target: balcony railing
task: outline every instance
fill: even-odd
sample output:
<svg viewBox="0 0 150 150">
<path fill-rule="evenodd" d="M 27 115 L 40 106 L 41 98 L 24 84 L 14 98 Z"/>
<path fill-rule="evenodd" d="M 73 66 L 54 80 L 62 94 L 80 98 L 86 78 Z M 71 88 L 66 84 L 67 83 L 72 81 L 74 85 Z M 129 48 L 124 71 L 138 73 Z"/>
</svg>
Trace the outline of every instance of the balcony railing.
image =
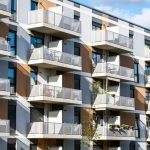
<svg viewBox="0 0 150 150">
<path fill-rule="evenodd" d="M 98 30 L 93 30 L 94 35 L 93 38 L 93 42 L 92 40 L 93 44 L 95 42 L 104 42 L 104 41 L 119 45 L 120 46 L 127 47 L 125 48 L 133 49 L 133 39 L 129 37 L 113 32 L 108 30 L 102 30 L 96 29 Z"/>
<path fill-rule="evenodd" d="M 80 90 L 73 89 L 61 87 L 59 87 L 48 85 L 44 85 L 40 84 L 42 85 L 35 85 L 31 87 L 31 90 L 29 98 L 30 97 L 34 97 L 43 96 L 53 98 L 68 99 L 73 100 L 82 101 L 82 91 Z"/>
<path fill-rule="evenodd" d="M 135 130 L 133 129 L 125 129 L 121 128 L 117 129 L 111 129 L 110 127 L 102 126 L 98 125 L 97 130 L 96 131 L 97 135 L 107 137 L 105 138 L 109 137 L 120 138 L 118 137 L 123 138 L 129 138 L 130 137 L 135 138 Z"/>
<path fill-rule="evenodd" d="M 145 46 L 145 56 L 146 58 L 150 58 L 150 47 L 146 45 Z"/>
<path fill-rule="evenodd" d="M 94 71 L 94 73 L 105 73 L 109 74 L 118 75 L 123 77 L 132 78 L 134 79 L 134 73 L 133 69 L 132 69 L 125 67 L 112 64 L 108 63 L 98 63 Z"/>
<path fill-rule="evenodd" d="M 58 123 L 42 122 L 32 122 L 34 123 L 29 123 L 28 126 L 28 134 L 39 134 L 50 135 L 54 134 L 59 135 L 81 135 L 82 133 L 82 128 L 80 124 L 76 124 L 62 123 Z"/>
<path fill-rule="evenodd" d="M 54 50 L 47 49 L 47 48 L 42 47 L 40 48 L 35 48 L 35 49 L 30 51 L 29 57 L 29 61 L 32 60 L 37 60 L 42 59 L 52 61 L 61 63 L 74 66 L 81 67 L 81 62 L 82 60 L 80 56 L 78 56 L 70 54 L 67 53 Z"/>
<path fill-rule="evenodd" d="M 3 96 L 2 92 L 5 92 L 10 93 L 10 81 L 11 80 L 7 79 L 0 78 L 0 96 L 2 94 Z M 4 93 L 4 95 L 5 95 L 5 94 Z"/>
<path fill-rule="evenodd" d="M 150 142 L 150 128 L 148 126 L 147 133 L 147 137 Z"/>
<path fill-rule="evenodd" d="M 59 14 L 50 11 L 48 10 L 41 9 L 39 10 L 30 11 L 28 15 L 29 15 L 28 20 L 28 24 L 30 25 L 40 23 L 44 23 L 56 26 L 66 30 L 71 31 L 78 33 L 81 33 L 81 22 L 72 18 Z"/>
<path fill-rule="evenodd" d="M 116 106 L 122 106 L 132 108 L 135 106 L 134 99 L 132 98 L 120 96 L 107 94 L 98 94 L 96 98 L 94 103 L 94 107 L 101 106 L 99 105 L 106 104 L 111 105 L 115 107 Z"/>
<path fill-rule="evenodd" d="M 0 118 L 0 133 L 2 136 L 6 134 L 9 134 L 10 130 L 9 121 L 7 120 L 1 120 Z"/>
<path fill-rule="evenodd" d="M 4 38 L 0 37 L 0 50 L 7 51 L 9 51 L 9 44 Z"/>
<path fill-rule="evenodd" d="M 150 84 L 150 70 L 145 70 L 145 84 L 148 84 L 146 85 Z"/>
<path fill-rule="evenodd" d="M 11 1 L 9 0 L 0 0 L 0 10 L 1 10 L 5 11 L 10 12 L 10 5 Z"/>
</svg>

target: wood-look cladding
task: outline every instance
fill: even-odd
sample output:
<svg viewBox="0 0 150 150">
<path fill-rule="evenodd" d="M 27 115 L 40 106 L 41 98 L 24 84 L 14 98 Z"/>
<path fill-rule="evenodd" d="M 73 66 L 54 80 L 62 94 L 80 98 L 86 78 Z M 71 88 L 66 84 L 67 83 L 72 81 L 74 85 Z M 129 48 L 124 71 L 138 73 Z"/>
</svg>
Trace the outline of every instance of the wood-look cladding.
<svg viewBox="0 0 150 150">
<path fill-rule="evenodd" d="M 92 47 L 88 46 L 84 44 L 80 44 L 80 48 L 82 60 L 82 71 L 88 73 L 92 73 Z"/>
<path fill-rule="evenodd" d="M 0 22 L 0 37 L 6 38 L 8 35 L 9 29 L 9 25 L 2 22 Z"/>
<path fill-rule="evenodd" d="M 134 62 L 133 58 L 127 56 L 121 55 L 120 56 L 120 65 L 124 67 L 127 67 L 133 69 L 134 67 Z"/>
<path fill-rule="evenodd" d="M 89 135 L 93 132 L 91 131 L 89 130 L 93 128 L 91 128 L 93 124 L 92 125 L 93 121 L 93 110 L 89 108 L 82 108 L 80 114 L 80 118 L 82 126 L 82 134 L 85 136 L 91 136 Z"/>
<path fill-rule="evenodd" d="M 0 100 L 0 119 L 6 119 L 7 121 L 8 117 L 8 101 L 6 100 Z"/>
<path fill-rule="evenodd" d="M 107 29 L 108 25 L 109 27 L 109 22 L 104 20 L 102 20 L 102 29 Z M 107 19 L 109 19 L 109 16 L 106 14 L 102 14 L 102 18 L 103 17 Z"/>
<path fill-rule="evenodd" d="M 136 111 L 137 110 L 141 110 L 145 111 L 146 106 L 145 101 L 146 89 L 142 87 L 135 87 L 134 90 L 135 106 Z"/>
<path fill-rule="evenodd" d="M 55 7 L 57 5 L 54 3 L 50 2 L 46 0 L 39 0 L 38 3 L 38 9 L 43 9 L 41 8 L 48 9 L 51 7 Z"/>
<path fill-rule="evenodd" d="M 29 95 L 30 81 L 30 67 L 28 65 L 22 64 L 17 64 L 16 80 L 16 94 L 20 96 L 24 96 L 25 97 Z"/>
<path fill-rule="evenodd" d="M 133 113 L 123 112 L 122 111 L 120 115 L 121 117 L 121 124 L 125 124 L 133 126 L 135 125 L 135 114 Z"/>
<path fill-rule="evenodd" d="M 63 87 L 70 88 L 74 88 L 74 75 L 73 74 L 65 73 L 63 75 Z"/>
<path fill-rule="evenodd" d="M 62 146 L 63 145 L 62 140 L 48 139 L 49 140 L 45 139 L 38 139 L 37 142 L 37 150 L 47 150 L 48 145 L 49 147 L 53 147 Z"/>
</svg>

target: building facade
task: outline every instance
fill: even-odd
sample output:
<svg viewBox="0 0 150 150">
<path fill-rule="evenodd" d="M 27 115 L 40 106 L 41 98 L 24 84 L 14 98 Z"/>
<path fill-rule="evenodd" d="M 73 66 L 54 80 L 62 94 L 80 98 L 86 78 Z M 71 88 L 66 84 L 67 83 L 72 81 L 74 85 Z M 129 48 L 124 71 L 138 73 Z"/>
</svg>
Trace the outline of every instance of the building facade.
<svg viewBox="0 0 150 150">
<path fill-rule="evenodd" d="M 0 101 L 0 150 L 89 150 L 88 145 L 83 145 L 81 141 L 92 135 L 90 145 L 92 150 L 149 150 L 150 134 L 150 72 L 150 30 L 114 16 L 75 2 L 71 0 L 1 0 L 0 3 Z"/>
</svg>

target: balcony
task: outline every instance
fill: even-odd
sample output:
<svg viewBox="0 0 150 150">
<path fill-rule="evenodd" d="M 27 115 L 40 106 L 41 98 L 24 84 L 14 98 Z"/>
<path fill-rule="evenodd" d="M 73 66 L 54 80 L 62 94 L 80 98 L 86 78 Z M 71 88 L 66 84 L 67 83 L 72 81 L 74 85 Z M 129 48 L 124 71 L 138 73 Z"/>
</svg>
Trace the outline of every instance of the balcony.
<svg viewBox="0 0 150 150">
<path fill-rule="evenodd" d="M 28 126 L 28 138 L 33 139 L 43 138 L 46 139 L 82 139 L 82 128 L 80 124 L 76 124 L 62 123 L 58 123 L 42 122 L 32 122 L 34 123 L 29 123 Z"/>
<path fill-rule="evenodd" d="M 81 71 L 82 67 L 81 68 L 82 64 L 81 65 L 82 60 L 80 56 L 78 56 L 62 52 L 41 47 L 42 48 L 36 48 L 31 51 L 30 51 L 28 64 L 33 66 L 37 66 L 45 68 L 49 68 L 62 71 Z"/>
<path fill-rule="evenodd" d="M 0 96 L 10 96 L 10 81 L 7 79 L 0 78 Z"/>
<path fill-rule="evenodd" d="M 150 87 L 150 71 L 149 70 L 145 70 L 145 85 L 146 87 Z"/>
<path fill-rule="evenodd" d="M 73 89 L 61 87 L 59 87 L 48 85 L 44 85 L 40 84 L 42 85 L 35 85 L 31 87 L 30 95 L 29 96 L 28 101 L 33 102 L 50 103 L 57 103 L 61 104 L 59 103 L 72 104 L 82 104 L 82 91 L 80 90 Z"/>
<path fill-rule="evenodd" d="M 93 30 L 92 34 L 93 32 L 92 42 L 91 46 L 97 48 L 104 50 L 107 50 L 118 53 L 133 53 L 133 39 L 123 35 L 107 30 Z"/>
<path fill-rule="evenodd" d="M 113 109 L 118 110 L 127 110 L 131 111 L 135 110 L 135 106 L 134 99 L 132 98 L 120 96 L 107 94 L 98 94 L 93 105 L 93 109 L 94 108 L 97 110 L 102 110 L 111 109 L 115 110 Z"/>
<path fill-rule="evenodd" d="M 0 19 L 10 17 L 11 16 L 10 9 L 10 0 L 0 0 Z"/>
<path fill-rule="evenodd" d="M 148 96 L 146 96 L 146 114 L 149 115 L 150 115 L 150 97 Z"/>
<path fill-rule="evenodd" d="M 133 129 L 126 129 L 121 127 L 117 128 L 108 127 L 106 126 L 102 126 L 98 125 L 97 127 L 96 134 L 97 137 L 96 140 L 119 140 L 119 141 L 123 140 L 130 141 L 134 141 L 135 139 L 135 130 Z"/>
<path fill-rule="evenodd" d="M 108 63 L 98 63 L 95 68 L 94 73 L 93 71 L 92 77 L 98 78 L 102 78 L 103 79 L 107 77 L 119 79 L 125 81 L 129 81 L 134 82 L 134 73 L 133 69 L 132 69 L 125 67 L 120 66 Z"/>
<path fill-rule="evenodd" d="M 48 10 L 40 9 L 41 10 L 36 10 L 28 12 L 28 27 L 30 30 L 44 33 L 54 35 L 54 36 L 64 38 L 64 39 L 69 38 L 76 38 L 80 37 L 81 33 L 81 22 L 72 18 L 55 13 Z"/>
<path fill-rule="evenodd" d="M 150 128 L 148 128 L 147 131 L 147 142 L 150 142 Z"/>
<path fill-rule="evenodd" d="M 0 37 L 0 57 L 4 57 L 12 55 L 11 54 L 9 50 L 9 45 L 7 41 L 3 38 Z"/>
<path fill-rule="evenodd" d="M 10 132 L 10 130 L 9 121 L 7 120 L 1 120 L 0 118 L 0 137 L 4 137 L 9 136 Z"/>
<path fill-rule="evenodd" d="M 145 60 L 148 62 L 150 62 L 150 47 L 147 45 L 145 45 Z"/>
</svg>

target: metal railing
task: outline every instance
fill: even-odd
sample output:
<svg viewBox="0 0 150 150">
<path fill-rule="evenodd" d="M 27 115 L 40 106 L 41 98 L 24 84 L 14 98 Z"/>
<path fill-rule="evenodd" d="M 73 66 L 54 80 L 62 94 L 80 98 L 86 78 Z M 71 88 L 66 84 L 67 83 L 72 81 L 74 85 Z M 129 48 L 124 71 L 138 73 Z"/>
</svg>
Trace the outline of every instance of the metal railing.
<svg viewBox="0 0 150 150">
<path fill-rule="evenodd" d="M 12 2 L 9 0 L 0 0 L 0 10 L 1 10 L 5 11 L 10 12 L 10 8 L 11 8 L 10 4 Z"/>
<path fill-rule="evenodd" d="M 95 100 L 94 105 L 106 104 L 110 104 L 116 106 L 114 105 L 119 106 L 132 107 L 136 106 L 135 105 L 134 101 L 135 102 L 133 98 L 120 96 L 107 94 L 98 94 Z"/>
<path fill-rule="evenodd" d="M 98 63 L 94 71 L 94 73 L 105 73 L 117 75 L 130 78 L 134 78 L 134 70 L 126 67 L 121 66 L 108 63 Z"/>
<path fill-rule="evenodd" d="M 147 45 L 145 45 L 145 56 L 146 58 L 150 58 L 150 47 Z"/>
<path fill-rule="evenodd" d="M 148 128 L 147 131 L 147 138 L 150 138 L 150 128 Z"/>
<path fill-rule="evenodd" d="M 39 10 L 30 11 L 28 14 L 28 24 L 30 24 L 45 23 L 59 27 L 64 29 L 78 33 L 81 33 L 81 22 L 72 18 L 59 14 L 56 13 L 48 10 L 41 9 Z"/>
<path fill-rule="evenodd" d="M 10 81 L 11 80 L 7 79 L 0 78 L 0 91 L 10 92 Z"/>
<path fill-rule="evenodd" d="M 30 51 L 29 56 L 29 60 L 34 60 L 43 59 L 47 60 L 54 61 L 70 65 L 81 67 L 82 63 L 80 62 L 82 62 L 82 58 L 79 56 L 74 55 L 67 53 L 54 50 L 53 50 L 46 48 L 42 47 L 40 48 L 36 48 Z"/>
<path fill-rule="evenodd" d="M 93 37 L 92 42 L 101 42 L 105 41 L 115 44 L 125 47 L 132 49 L 133 49 L 133 38 L 128 37 L 114 32 L 108 30 L 104 30 L 96 29 L 94 30 L 93 31 Z"/>
<path fill-rule="evenodd" d="M 5 38 L 0 37 L 0 50 L 7 51 L 9 51 L 9 44 L 6 40 Z"/>
<path fill-rule="evenodd" d="M 145 75 L 145 82 L 146 84 L 150 84 L 150 75 Z"/>
<path fill-rule="evenodd" d="M 102 126 L 98 125 L 96 132 L 97 135 L 104 136 L 119 137 L 135 137 L 135 130 L 133 129 L 122 129 L 124 128 L 116 129 L 111 129 L 111 128 L 106 126 Z"/>
<path fill-rule="evenodd" d="M 9 133 L 10 131 L 10 127 L 9 120 L 1 120 L 0 118 L 0 133 Z"/>
<path fill-rule="evenodd" d="M 47 149 L 45 150 L 63 150 L 62 146 L 58 147 L 55 147 L 47 146 Z"/>
<path fill-rule="evenodd" d="M 44 85 L 40 84 L 38 85 L 34 85 L 31 87 L 30 96 L 30 97 L 43 96 L 55 98 L 61 98 L 66 99 L 77 100 L 82 101 L 82 91 L 80 90 L 73 89 L 61 87 L 59 87 L 48 85 Z"/>
<path fill-rule="evenodd" d="M 82 126 L 79 124 L 75 124 L 63 123 L 59 123 L 43 122 L 31 122 L 33 123 L 29 123 L 28 126 L 28 134 L 40 134 L 49 135 L 53 134 L 66 135 L 81 135 L 82 133 Z"/>
</svg>

